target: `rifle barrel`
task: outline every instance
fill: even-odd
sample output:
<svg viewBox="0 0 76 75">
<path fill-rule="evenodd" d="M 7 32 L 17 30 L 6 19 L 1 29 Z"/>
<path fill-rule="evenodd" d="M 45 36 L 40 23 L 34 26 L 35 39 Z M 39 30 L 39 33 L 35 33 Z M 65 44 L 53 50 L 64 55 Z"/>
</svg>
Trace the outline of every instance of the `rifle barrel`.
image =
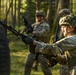
<svg viewBox="0 0 76 75">
<path fill-rule="evenodd" d="M 17 36 L 25 36 L 26 37 L 28 35 L 25 35 L 21 33 L 20 33 L 17 31 L 12 27 L 7 25 L 1 21 L 0 22 L 0 23 L 3 27 L 7 29 Z"/>
</svg>

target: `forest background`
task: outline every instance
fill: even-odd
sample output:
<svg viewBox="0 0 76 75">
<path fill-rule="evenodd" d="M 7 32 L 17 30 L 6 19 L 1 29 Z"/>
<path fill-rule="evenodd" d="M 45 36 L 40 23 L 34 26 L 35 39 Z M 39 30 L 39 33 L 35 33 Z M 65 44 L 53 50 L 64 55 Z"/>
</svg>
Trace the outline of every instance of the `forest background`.
<svg viewBox="0 0 76 75">
<path fill-rule="evenodd" d="M 23 20 L 21 15 L 24 15 L 28 20 L 30 24 L 34 23 L 35 21 L 35 14 L 37 10 L 43 10 L 46 14 L 46 19 L 48 23 L 49 24 L 51 29 L 50 34 L 51 32 L 50 37 L 50 41 L 52 44 L 52 38 L 54 35 L 56 31 L 56 28 L 58 24 L 57 19 L 58 16 L 57 15 L 60 9 L 67 8 L 69 8 L 76 16 L 76 0 L 0 0 L 0 20 L 6 20 L 6 23 L 11 26 L 19 32 L 23 30 L 25 27 Z M 10 69 L 11 69 L 10 71 L 10 75 L 23 75 L 25 62 L 26 57 L 29 51 L 28 50 L 28 46 L 26 45 L 22 42 L 20 37 L 17 37 L 10 32 L 11 31 L 6 30 L 6 33 L 9 41 L 10 55 L 11 62 Z M 59 64 L 55 66 L 51 69 L 53 73 L 53 75 L 55 75 L 55 74 L 59 75 Z M 32 75 L 43 75 L 40 65 L 39 66 L 39 72 L 36 72 L 32 71 Z"/>
</svg>

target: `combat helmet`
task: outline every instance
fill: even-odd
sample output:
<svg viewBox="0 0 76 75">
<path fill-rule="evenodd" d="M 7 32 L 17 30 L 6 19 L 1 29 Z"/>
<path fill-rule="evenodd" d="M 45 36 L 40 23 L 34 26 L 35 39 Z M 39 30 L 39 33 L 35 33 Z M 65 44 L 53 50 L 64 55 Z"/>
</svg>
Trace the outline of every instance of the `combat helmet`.
<svg viewBox="0 0 76 75">
<path fill-rule="evenodd" d="M 40 10 L 36 11 L 35 17 L 36 16 L 41 16 L 45 17 L 45 12 L 41 10 Z"/>
<path fill-rule="evenodd" d="M 64 25 L 62 24 L 67 25 L 74 27 L 76 27 L 76 16 L 73 16 L 75 15 L 71 13 L 71 14 L 68 15 L 61 18 L 60 17 L 59 25 Z"/>
<path fill-rule="evenodd" d="M 58 14 L 60 18 L 61 17 L 71 14 L 69 13 L 72 13 L 70 9 L 66 8 L 64 8 L 60 10 Z"/>
</svg>

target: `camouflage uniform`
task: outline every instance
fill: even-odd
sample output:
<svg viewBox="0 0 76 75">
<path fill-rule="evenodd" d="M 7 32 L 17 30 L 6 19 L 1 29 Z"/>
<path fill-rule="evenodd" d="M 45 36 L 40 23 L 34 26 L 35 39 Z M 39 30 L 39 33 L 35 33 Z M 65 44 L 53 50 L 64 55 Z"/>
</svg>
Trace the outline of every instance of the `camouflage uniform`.
<svg viewBox="0 0 76 75">
<path fill-rule="evenodd" d="M 59 40 L 63 38 L 64 36 L 63 35 L 60 27 L 58 23 L 58 25 L 56 31 L 57 34 L 54 35 L 53 43 L 54 41 L 54 43 Z M 59 18 L 63 17 L 64 16 L 69 15 L 71 12 L 72 11 L 66 8 L 64 8 L 60 10 L 58 14 L 58 21 L 56 22 L 59 22 Z M 65 65 L 60 65 L 60 75 L 70 75 L 68 69 L 69 68 Z M 55 35 L 58 35 L 56 37 L 58 38 L 56 39 L 55 40 Z"/>
<path fill-rule="evenodd" d="M 71 15 L 64 16 L 66 17 L 61 18 L 59 23 L 60 25 L 64 24 L 62 25 L 67 25 L 71 26 L 75 28 L 73 32 L 72 31 L 72 35 L 66 37 L 60 40 L 53 44 L 47 44 L 39 42 L 36 41 L 35 43 L 36 45 L 36 49 L 35 47 L 36 50 L 34 51 L 39 52 L 45 54 L 54 54 L 52 55 L 57 56 L 57 59 L 61 59 L 60 58 L 62 59 L 58 61 L 58 62 L 68 66 L 70 75 L 76 75 L 76 17 L 70 14 Z M 64 53 L 64 57 L 63 59 L 63 55 L 60 54 Z M 60 55 L 61 57 L 59 57 Z"/>
<path fill-rule="evenodd" d="M 40 23 L 38 22 L 39 23 L 35 23 L 31 26 L 33 27 L 33 32 L 35 32 L 34 37 L 36 40 L 41 41 L 46 43 L 50 43 L 49 42 L 50 33 L 49 35 L 50 31 L 50 28 L 48 24 L 44 21 Z M 48 66 L 48 61 L 44 56 L 43 54 L 39 54 L 37 59 L 41 65 L 43 73 L 45 74 L 43 75 L 52 75 L 50 70 Z M 25 73 L 24 71 L 25 74 L 23 75 L 30 75 L 31 69 L 35 60 L 34 59 L 36 54 L 34 53 L 29 53 L 26 61 L 25 68 Z"/>
</svg>

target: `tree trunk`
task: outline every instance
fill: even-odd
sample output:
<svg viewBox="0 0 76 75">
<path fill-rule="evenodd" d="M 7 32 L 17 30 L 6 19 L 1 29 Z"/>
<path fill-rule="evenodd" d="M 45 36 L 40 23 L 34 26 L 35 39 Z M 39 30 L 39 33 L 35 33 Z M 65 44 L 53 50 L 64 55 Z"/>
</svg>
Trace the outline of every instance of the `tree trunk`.
<svg viewBox="0 0 76 75">
<path fill-rule="evenodd" d="M 14 9 L 13 21 L 13 26 L 15 29 L 16 23 L 16 0 L 15 0 Z"/>
<path fill-rule="evenodd" d="M 70 0 L 62 0 L 62 4 L 61 2 L 62 6 L 62 8 L 69 8 L 70 4 Z"/>
<path fill-rule="evenodd" d="M 36 0 L 36 11 L 39 10 L 40 10 L 40 0 Z"/>
<path fill-rule="evenodd" d="M 2 14 L 1 11 L 1 0 L 0 1 L 0 15 Z M 1 20 L 1 16 L 0 17 Z"/>
<path fill-rule="evenodd" d="M 49 6 L 48 4 L 47 14 L 46 18 L 48 23 L 49 23 L 51 29 L 52 29 L 53 23 L 53 19 L 55 14 L 54 9 L 55 9 L 54 6 L 55 8 L 54 1 L 55 0 L 49 0 Z"/>
<path fill-rule="evenodd" d="M 18 27 L 20 27 L 20 8 L 21 0 L 18 0 Z"/>
</svg>

